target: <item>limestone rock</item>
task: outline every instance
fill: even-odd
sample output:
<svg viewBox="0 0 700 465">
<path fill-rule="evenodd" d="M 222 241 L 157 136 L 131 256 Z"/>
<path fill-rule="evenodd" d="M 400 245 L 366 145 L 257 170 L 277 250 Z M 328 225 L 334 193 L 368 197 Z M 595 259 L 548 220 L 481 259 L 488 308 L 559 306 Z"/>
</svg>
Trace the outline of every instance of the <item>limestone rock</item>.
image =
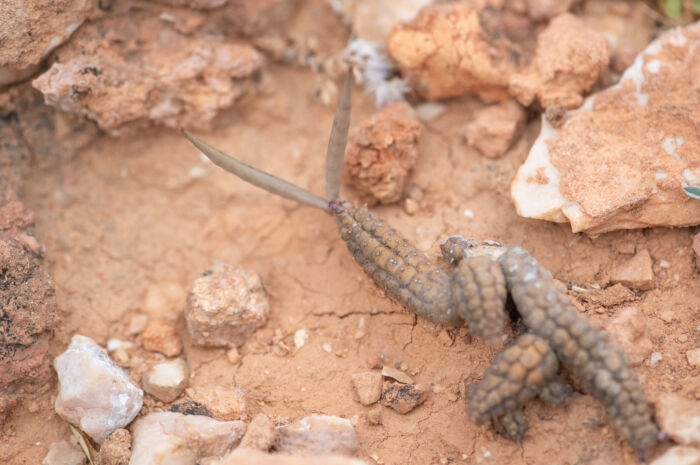
<svg viewBox="0 0 700 465">
<path fill-rule="evenodd" d="M 414 113 L 410 106 L 403 102 L 394 102 L 388 104 L 380 111 L 363 122 L 357 127 L 353 128 L 349 135 L 344 164 L 343 177 L 345 182 L 358 189 L 362 194 L 370 196 L 371 202 L 390 203 L 400 200 L 406 191 L 408 178 L 413 169 L 418 153 L 418 143 L 423 130 L 421 123 L 415 119 Z"/>
<path fill-rule="evenodd" d="M 95 459 L 95 465 L 128 465 L 131 455 L 131 435 L 129 431 L 125 429 L 117 429 L 107 437 L 101 446 L 99 451 Z"/>
<path fill-rule="evenodd" d="M 42 462 L 42 465 L 84 465 L 87 461 L 86 457 L 80 447 L 66 441 L 59 441 L 51 444 L 48 452 Z"/>
<path fill-rule="evenodd" d="M 522 104 L 529 106 L 536 98 L 544 108 L 553 105 L 560 105 L 570 109 L 578 108 L 583 100 L 582 93 L 589 89 L 606 69 L 609 61 L 609 50 L 604 36 L 593 30 L 586 27 L 583 22 L 573 15 L 565 13 L 552 20 L 548 26 L 539 36 L 535 57 L 531 65 L 522 73 L 513 74 L 509 80 L 509 92 Z"/>
<path fill-rule="evenodd" d="M 131 383 L 125 373 L 110 359 L 105 350 L 100 347 L 90 338 L 75 334 L 68 349 L 55 359 L 54 364 L 59 380 L 59 387 L 55 405 L 56 412 L 65 420 L 78 426 L 100 444 L 113 431 L 129 424 L 139 412 L 142 406 L 143 392 Z"/>
<path fill-rule="evenodd" d="M 700 449 L 683 446 L 673 446 L 662 455 L 656 458 L 650 465 L 700 465 Z"/>
<path fill-rule="evenodd" d="M 377 402 L 381 398 L 383 378 L 381 373 L 373 372 L 363 372 L 363 373 L 352 374 L 352 383 L 359 400 L 360 404 L 367 406 Z"/>
<path fill-rule="evenodd" d="M 322 415 L 312 415 L 285 426 L 279 427 L 273 448 L 278 452 L 303 455 L 338 454 L 350 455 L 359 449 L 359 443 L 354 428 L 349 420 L 334 416 Z"/>
<path fill-rule="evenodd" d="M 187 364 L 184 359 L 180 358 L 172 360 L 166 361 L 151 366 L 143 373 L 142 382 L 143 390 L 164 402 L 170 402 L 176 399 L 184 390 L 189 379 L 189 370 Z"/>
<path fill-rule="evenodd" d="M 57 47 L 65 42 L 93 12 L 96 2 L 89 0 L 36 0 L 32 1 L 16 0 L 3 0 L 0 12 L 0 45 L 0 87 L 28 78 L 39 69 L 38 65 Z"/>
<path fill-rule="evenodd" d="M 204 416 L 192 415 L 186 415 L 170 412 L 152 412 L 136 421 L 132 427 L 133 441 L 130 465 L 194 465 L 200 462 L 204 457 L 218 457 L 222 456 L 238 445 L 246 430 L 245 424 L 241 421 L 221 422 Z"/>
<path fill-rule="evenodd" d="M 267 415 L 263 414 L 257 414 L 252 420 L 248 426 L 246 433 L 241 442 L 239 447 L 267 452 L 272 446 L 275 440 L 276 434 L 274 425 Z"/>
<path fill-rule="evenodd" d="M 433 5 L 424 8 L 415 19 L 407 23 L 397 25 L 392 29 L 387 46 L 390 53 L 400 66 L 403 75 L 415 91 L 428 100 L 434 100 L 469 93 L 473 93 L 490 102 L 506 99 L 509 76 L 517 69 L 516 58 L 518 54 L 515 46 L 498 31 L 486 31 L 482 26 L 483 15 L 489 11 L 476 9 L 470 1 L 459 1 L 452 3 Z"/>
<path fill-rule="evenodd" d="M 250 84 L 247 79 L 262 66 L 262 56 L 249 46 L 231 44 L 213 36 L 200 37 L 183 35 L 166 23 L 160 20 L 158 14 L 143 10 L 107 16 L 80 29 L 69 43 L 57 52 L 57 59 L 48 70 L 33 82 L 34 87 L 42 92 L 47 103 L 63 110 L 85 116 L 97 122 L 100 128 L 115 135 L 154 123 L 174 128 L 183 127 L 206 129 L 218 111 L 229 106 L 246 91 Z"/>
<path fill-rule="evenodd" d="M 645 317 L 637 307 L 626 307 L 621 310 L 611 319 L 607 321 L 604 328 L 612 337 L 622 345 L 622 348 L 633 366 L 640 366 L 650 355 L 653 349 L 653 345 L 647 333 L 647 326 Z"/>
<path fill-rule="evenodd" d="M 355 458 L 338 455 L 326 455 L 308 456 L 304 455 L 268 454 L 254 450 L 242 448 L 238 448 L 223 458 L 210 464 L 213 465 L 366 465 L 366 462 Z"/>
<path fill-rule="evenodd" d="M 486 157 L 495 158 L 503 156 L 505 153 L 520 136 L 526 121 L 526 114 L 522 107 L 516 102 L 512 100 L 508 100 L 501 103 L 483 108 L 475 114 L 475 119 L 465 126 L 464 133 L 467 144 L 477 149 Z"/>
<path fill-rule="evenodd" d="M 427 398 L 427 390 L 420 384 L 413 385 L 396 383 L 391 381 L 386 381 L 383 386 L 382 405 L 392 408 L 402 414 L 408 413 L 423 403 Z"/>
<path fill-rule="evenodd" d="M 200 383 L 196 377 L 193 382 L 193 387 L 187 389 L 188 396 L 195 402 L 204 406 L 214 419 L 225 421 L 247 418 L 247 405 L 244 392 L 240 387 L 229 385 L 214 385 L 207 383 Z"/>
<path fill-rule="evenodd" d="M 201 277 L 195 280 L 187 302 L 185 314 L 188 329 L 194 343 L 200 345 L 223 346 L 241 346 L 254 331 L 265 324 L 269 313 L 268 299 L 260 274 L 232 264 L 219 264 L 205 271 Z"/>
<path fill-rule="evenodd" d="M 155 320 L 148 323 L 141 335 L 141 341 L 143 346 L 146 350 L 159 352 L 169 357 L 174 357 L 180 354 L 182 347 L 181 343 L 174 326 L 163 321 Z"/>
<path fill-rule="evenodd" d="M 700 447 L 700 404 L 696 401 L 690 401 L 676 394 L 667 393 L 662 395 L 656 404 L 656 415 L 661 429 L 667 433 L 671 439 L 680 444 L 689 446 Z"/>
<path fill-rule="evenodd" d="M 610 277 L 611 282 L 616 284 L 619 283 L 631 288 L 646 290 L 652 289 L 654 285 L 653 263 L 649 253 L 645 248 L 638 252 L 630 259 L 618 265 L 611 270 Z"/>
<path fill-rule="evenodd" d="M 570 223 L 573 231 L 596 235 L 606 231 L 654 226 L 687 226 L 700 223 L 700 202 L 685 195 L 682 188 L 685 184 L 700 184 L 700 113 L 697 109 L 700 99 L 693 83 L 695 64 L 700 57 L 700 23 L 668 32 L 648 46 L 625 72 L 617 85 L 590 96 L 580 109 L 566 114 L 561 129 L 555 130 L 544 118 L 540 135 L 534 144 L 525 163 L 520 167 L 511 187 L 511 195 L 520 216 Z"/>
</svg>

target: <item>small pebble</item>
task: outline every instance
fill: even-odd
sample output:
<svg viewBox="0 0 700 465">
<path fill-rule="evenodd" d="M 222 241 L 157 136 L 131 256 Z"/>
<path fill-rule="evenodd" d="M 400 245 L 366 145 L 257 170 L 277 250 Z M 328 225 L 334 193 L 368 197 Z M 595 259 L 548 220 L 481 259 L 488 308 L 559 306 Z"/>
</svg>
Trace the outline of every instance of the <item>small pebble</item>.
<svg viewBox="0 0 700 465">
<path fill-rule="evenodd" d="M 144 314 L 136 314 L 131 317 L 128 330 L 129 335 L 136 335 L 142 332 L 145 328 L 148 322 L 148 317 Z"/>
<path fill-rule="evenodd" d="M 613 268 L 610 273 L 610 281 L 614 284 L 620 283 L 628 287 L 643 290 L 649 290 L 654 288 L 654 276 L 652 268 L 652 260 L 649 253 L 645 248 L 636 253 L 633 257 Z"/>
<path fill-rule="evenodd" d="M 79 446 L 75 445 L 64 440 L 50 444 L 49 450 L 42 463 L 44 465 L 82 465 L 86 463 L 86 459 L 85 455 Z"/>
<path fill-rule="evenodd" d="M 655 368 L 662 359 L 662 354 L 659 352 L 652 352 L 650 358 L 650 367 Z"/>
<path fill-rule="evenodd" d="M 189 377 L 189 370 L 187 364 L 182 358 L 178 358 L 153 365 L 144 371 L 142 378 L 142 386 L 144 391 L 152 395 L 163 402 L 170 402 L 176 399 L 184 390 L 187 384 Z"/>
<path fill-rule="evenodd" d="M 686 352 L 686 355 L 689 365 L 696 368 L 700 367 L 700 348 L 695 348 L 697 349 L 693 349 Z"/>
<path fill-rule="evenodd" d="M 187 393 L 192 400 L 204 406 L 214 419 L 225 421 L 244 419 L 247 415 L 247 404 L 244 392 L 238 387 L 221 385 L 203 384 L 198 384 L 195 377 L 194 386 L 192 389 L 187 388 Z"/>
<path fill-rule="evenodd" d="M 366 363 L 367 368 L 373 369 L 377 369 L 382 368 L 383 364 L 381 359 L 376 356 L 371 357 L 367 358 Z"/>
<path fill-rule="evenodd" d="M 383 390 L 381 403 L 385 406 L 390 407 L 402 414 L 408 413 L 424 402 L 427 398 L 427 390 L 421 385 L 402 384 L 390 381 L 386 381 L 383 386 Z"/>
<path fill-rule="evenodd" d="M 332 347 L 330 343 L 324 343 L 322 346 L 324 351 L 328 353 L 331 353 L 332 351 Z"/>
<path fill-rule="evenodd" d="M 689 400 L 680 395 L 672 393 L 666 393 L 661 395 L 656 405 L 656 415 L 658 423 L 664 432 L 666 432 L 671 439 L 680 444 L 689 446 L 700 447 L 700 403 L 694 400 Z"/>
<path fill-rule="evenodd" d="M 298 329 L 294 334 L 294 344 L 296 349 L 300 349 L 301 348 L 308 342 L 309 338 L 308 332 L 304 329 Z"/>
<path fill-rule="evenodd" d="M 381 425 L 382 423 L 382 411 L 381 407 L 377 406 L 375 407 L 374 407 L 368 411 L 367 416 L 368 422 L 372 425 Z"/>
<path fill-rule="evenodd" d="M 363 372 L 363 373 L 352 374 L 352 383 L 360 403 L 366 406 L 373 404 L 379 400 L 381 396 L 383 379 L 381 374 L 377 372 Z"/>
</svg>

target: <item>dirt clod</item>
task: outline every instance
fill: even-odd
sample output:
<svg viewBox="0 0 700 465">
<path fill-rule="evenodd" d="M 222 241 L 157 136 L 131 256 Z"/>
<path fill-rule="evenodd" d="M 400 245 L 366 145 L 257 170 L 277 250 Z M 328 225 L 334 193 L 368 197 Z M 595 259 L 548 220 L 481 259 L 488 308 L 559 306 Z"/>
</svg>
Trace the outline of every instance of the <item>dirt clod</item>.
<svg viewBox="0 0 700 465">
<path fill-rule="evenodd" d="M 514 100 L 510 99 L 495 105 L 486 107 L 476 113 L 474 120 L 466 125 L 464 129 L 464 134 L 467 144 L 477 149 L 485 156 L 491 158 L 502 157 L 505 153 L 520 136 L 525 124 L 526 118 L 525 110 Z"/>
<path fill-rule="evenodd" d="M 382 374 L 375 372 L 363 372 L 363 373 L 352 374 L 352 383 L 360 403 L 365 406 L 373 404 L 381 399 L 382 391 L 382 385 L 383 379 Z"/>
<path fill-rule="evenodd" d="M 652 260 L 648 250 L 642 249 L 636 253 L 634 257 L 616 266 L 610 273 L 610 279 L 612 283 L 619 283 L 631 288 L 646 290 L 654 288 L 654 277 Z"/>
</svg>

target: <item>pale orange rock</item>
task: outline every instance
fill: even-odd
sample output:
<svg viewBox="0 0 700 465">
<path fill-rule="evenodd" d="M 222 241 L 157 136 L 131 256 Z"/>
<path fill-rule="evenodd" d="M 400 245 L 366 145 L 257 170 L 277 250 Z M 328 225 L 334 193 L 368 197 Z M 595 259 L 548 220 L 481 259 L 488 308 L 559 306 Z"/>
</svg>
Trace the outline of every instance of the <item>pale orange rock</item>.
<svg viewBox="0 0 700 465">
<path fill-rule="evenodd" d="M 176 331 L 175 327 L 168 323 L 158 320 L 154 320 L 149 322 L 140 337 L 142 345 L 146 350 L 159 352 L 169 357 L 174 357 L 180 354 L 182 350 L 182 345 Z"/>
<path fill-rule="evenodd" d="M 607 231 L 655 226 L 687 226 L 700 224 L 700 203 L 684 194 L 682 186 L 700 184 L 700 96 L 694 83 L 697 63 L 700 58 L 700 24 L 671 30 L 649 45 L 626 71 L 617 85 L 590 96 L 580 109 L 567 113 L 559 129 L 555 129 L 543 117 L 541 133 L 533 145 L 526 161 L 519 169 L 511 186 L 511 195 L 520 216 L 570 223 L 573 231 L 597 235 Z"/>
<path fill-rule="evenodd" d="M 413 21 L 397 25 L 392 29 L 387 45 L 389 52 L 398 63 L 404 77 L 415 91 L 428 100 L 433 100 L 470 93 L 476 94 L 483 99 L 490 102 L 506 99 L 509 76 L 517 69 L 516 58 L 518 54 L 515 46 L 501 34 L 488 32 L 483 29 L 480 15 L 484 12 L 467 0 L 425 7 Z"/>
<path fill-rule="evenodd" d="M 379 401 L 382 393 L 382 389 L 383 377 L 381 373 L 375 372 L 363 372 L 363 373 L 352 374 L 352 383 L 359 400 L 360 404 L 367 406 Z"/>
<path fill-rule="evenodd" d="M 642 249 L 633 257 L 618 265 L 611 270 L 610 277 L 611 282 L 615 284 L 619 283 L 631 288 L 646 290 L 652 289 L 654 285 L 653 263 L 648 251 L 646 249 Z"/>
<path fill-rule="evenodd" d="M 548 26 L 538 37 L 538 44 L 534 60 L 524 72 L 510 75 L 509 92 L 522 104 L 528 106 L 536 99 L 544 108 L 553 105 L 561 105 L 570 109 L 579 107 L 583 101 L 582 94 L 590 88 L 607 67 L 610 58 L 608 46 L 604 37 L 596 31 L 586 27 L 583 22 L 573 15 L 565 13 L 553 19 Z"/>
<path fill-rule="evenodd" d="M 478 111 L 475 115 L 475 119 L 465 125 L 464 133 L 467 144 L 479 150 L 485 157 L 494 158 L 502 157 L 505 153 L 520 136 L 525 124 L 526 118 L 525 110 L 514 100 L 507 100 L 498 104 L 486 107 Z"/>
<path fill-rule="evenodd" d="M 370 198 L 371 202 L 390 203 L 395 202 L 403 197 L 407 187 L 408 179 L 418 156 L 418 143 L 423 130 L 421 123 L 417 120 L 411 107 L 404 102 L 394 102 L 388 104 L 380 111 L 353 128 L 349 135 L 344 164 L 343 177 L 344 182 L 351 185 Z"/>
<path fill-rule="evenodd" d="M 242 440 L 239 447 L 244 448 L 253 449 L 263 451 L 268 451 L 272 446 L 275 440 L 276 432 L 274 425 L 267 415 L 263 414 L 257 414 L 248 425 L 246 433 Z"/>
<path fill-rule="evenodd" d="M 230 106 L 252 85 L 250 76 L 262 67 L 262 56 L 249 46 L 234 44 L 213 36 L 183 35 L 173 25 L 159 19 L 159 15 L 149 10 L 133 11 L 126 14 L 111 15 L 82 27 L 68 44 L 57 52 L 57 58 L 49 69 L 32 82 L 34 87 L 43 93 L 47 104 L 92 119 L 104 130 L 116 136 L 128 130 L 157 124 L 173 128 L 186 127 L 208 129 L 212 120 L 219 110 Z"/>
<path fill-rule="evenodd" d="M 650 355 L 653 349 L 653 344 L 647 333 L 647 327 L 646 318 L 637 307 L 626 307 L 616 313 L 614 317 L 607 321 L 604 328 L 613 338 L 621 344 L 622 348 L 633 366 L 640 366 Z"/>
</svg>

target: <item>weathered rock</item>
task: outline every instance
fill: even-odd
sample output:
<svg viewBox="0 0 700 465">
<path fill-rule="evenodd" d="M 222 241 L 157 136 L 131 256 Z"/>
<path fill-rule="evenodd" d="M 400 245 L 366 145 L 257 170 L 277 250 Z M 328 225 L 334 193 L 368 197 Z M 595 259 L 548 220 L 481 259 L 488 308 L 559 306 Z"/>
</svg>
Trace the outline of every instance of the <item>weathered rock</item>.
<svg viewBox="0 0 700 465">
<path fill-rule="evenodd" d="M 210 464 L 213 465 L 366 465 L 366 462 L 355 458 L 338 455 L 322 455 L 312 456 L 300 455 L 274 454 L 268 454 L 254 450 L 242 448 L 238 448 L 223 458 Z"/>
<path fill-rule="evenodd" d="M 195 280 L 187 302 L 185 316 L 189 332 L 195 344 L 217 346 L 241 346 L 249 335 L 265 324 L 269 311 L 267 295 L 260 274 L 232 264 L 219 264 L 205 271 L 201 277 Z"/>
<path fill-rule="evenodd" d="M 28 2 L 21 0 L 4 0 L 0 14 L 0 45 L 0 87 L 25 79 L 39 70 L 38 65 L 57 47 L 66 41 L 90 15 L 96 6 L 93 0 L 40 0 Z"/>
<path fill-rule="evenodd" d="M 187 385 L 189 377 L 189 370 L 187 364 L 184 359 L 180 358 L 172 360 L 166 361 L 151 366 L 143 373 L 142 380 L 142 387 L 144 391 L 165 402 L 170 402 L 176 399 L 184 390 Z"/>
<path fill-rule="evenodd" d="M 516 102 L 511 99 L 495 105 L 486 107 L 476 112 L 474 120 L 465 125 L 464 134 L 467 143 L 478 150 L 484 155 L 491 158 L 502 157 L 505 153 L 520 136 L 526 121 L 526 114 L 522 107 Z"/>
<path fill-rule="evenodd" d="M 241 441 L 240 447 L 267 452 L 272 446 L 275 440 L 276 434 L 274 425 L 267 415 L 263 414 L 257 414 L 249 424 L 245 435 Z"/>
<path fill-rule="evenodd" d="M 345 157 L 343 175 L 344 181 L 356 188 L 363 194 L 369 196 L 372 202 L 389 203 L 395 202 L 402 198 L 406 190 L 408 177 L 412 170 L 418 155 L 418 143 L 423 130 L 421 123 L 416 120 L 414 113 L 410 106 L 403 102 L 394 102 L 387 105 L 380 111 L 360 124 L 350 132 L 348 146 Z"/>
<path fill-rule="evenodd" d="M 182 346 L 176 330 L 174 326 L 168 323 L 158 320 L 153 320 L 147 324 L 141 336 L 141 342 L 145 350 L 160 352 L 168 357 L 174 357 L 180 354 Z"/>
<path fill-rule="evenodd" d="M 700 449 L 683 446 L 673 446 L 662 455 L 656 458 L 650 465 L 700 465 Z"/>
<path fill-rule="evenodd" d="M 649 253 L 645 248 L 636 253 L 634 257 L 614 267 L 610 273 L 610 279 L 612 283 L 619 283 L 631 288 L 646 290 L 652 289 L 654 285 L 653 263 Z"/>
<path fill-rule="evenodd" d="M 633 366 L 640 366 L 650 355 L 653 349 L 653 345 L 647 334 L 647 326 L 645 317 L 637 307 L 627 307 L 617 312 L 614 317 L 606 322 L 605 329 L 612 337 L 622 345 L 622 348 Z"/>
<path fill-rule="evenodd" d="M 55 442 L 50 445 L 49 450 L 42 462 L 42 465 L 82 465 L 88 462 L 87 461 L 86 457 L 80 447 L 64 440 L 65 441 Z"/>
<path fill-rule="evenodd" d="M 695 348 L 697 349 L 693 349 L 686 352 L 686 357 L 690 366 L 696 368 L 700 368 L 700 348 Z"/>
<path fill-rule="evenodd" d="M 573 5 L 580 0 L 526 0 L 528 16 L 535 21 L 540 21 L 547 20 L 568 11 Z"/>
<path fill-rule="evenodd" d="M 142 406 L 143 392 L 132 384 L 124 372 L 110 359 L 105 350 L 100 347 L 90 338 L 75 334 L 68 349 L 55 359 L 54 364 L 59 380 L 59 387 L 55 405 L 56 412 L 67 421 L 78 426 L 100 444 L 113 431 L 129 424 L 139 412 Z"/>
<path fill-rule="evenodd" d="M 355 431 L 350 421 L 336 416 L 318 415 L 312 415 L 285 426 L 279 427 L 273 448 L 278 452 L 292 454 L 306 455 L 337 454 L 351 455 L 358 450 L 359 445 Z"/>
<path fill-rule="evenodd" d="M 700 271 L 700 233 L 698 233 L 693 237 L 692 248 L 692 249 L 695 255 L 695 265 L 697 270 Z"/>
<path fill-rule="evenodd" d="M 222 456 L 238 445 L 246 430 L 246 425 L 242 421 L 220 422 L 204 416 L 190 415 L 186 416 L 181 414 L 170 412 L 155 412 L 138 419 L 132 427 L 133 441 L 130 465 L 194 465 L 204 458 L 213 456 L 218 457 Z"/>
<path fill-rule="evenodd" d="M 656 404 L 656 413 L 657 419 L 662 430 L 667 433 L 670 438 L 682 445 L 700 447 L 700 404 L 696 401 L 690 401 L 676 394 L 666 393 L 661 396 Z"/>
<path fill-rule="evenodd" d="M 596 31 L 586 27 L 582 21 L 569 13 L 565 13 L 553 19 L 545 30 L 538 36 L 538 44 L 534 60 L 524 72 L 510 75 L 509 92 L 523 105 L 529 106 L 536 98 L 543 107 L 558 105 L 571 109 L 579 107 L 583 101 L 582 94 L 590 88 L 607 67 L 609 60 L 609 50 L 604 37 Z"/>
<path fill-rule="evenodd" d="M 401 22 L 407 22 L 415 18 L 420 9 L 433 2 L 429 0 L 359 0 L 356 4 L 352 17 L 353 21 L 352 25 L 353 31 L 358 38 L 371 42 L 385 44 L 394 25 Z"/>
<path fill-rule="evenodd" d="M 612 230 L 646 227 L 655 225 L 684 226 L 700 223 L 700 203 L 683 194 L 682 185 L 700 183 L 700 114 L 697 110 L 700 98 L 693 83 L 695 64 L 700 56 L 700 25 L 696 24 L 668 32 L 647 47 L 624 74 L 619 84 L 589 97 L 581 109 L 567 114 L 560 130 L 556 130 L 543 118 L 541 134 L 535 142 L 525 163 L 520 168 L 511 187 L 511 194 L 518 213 L 522 216 L 560 222 L 570 221 L 574 233 L 583 231 L 593 235 Z"/>
<path fill-rule="evenodd" d="M 101 128 L 115 135 L 134 128 L 147 126 L 154 123 L 171 127 L 187 127 L 207 129 L 211 121 L 220 109 L 230 106 L 249 86 L 247 79 L 262 66 L 262 57 L 253 49 L 247 46 L 231 44 L 213 36 L 199 37 L 183 35 L 161 20 L 157 13 L 145 10 L 110 16 L 82 27 L 68 44 L 57 52 L 57 59 L 49 69 L 32 83 L 43 93 L 47 103 L 63 110 L 82 115 L 96 121 Z"/>
<path fill-rule="evenodd" d="M 424 402 L 427 398 L 428 392 L 423 386 L 419 384 L 413 385 L 396 383 L 391 381 L 385 381 L 383 387 L 383 391 L 381 403 L 385 406 L 390 407 L 402 414 L 408 413 Z"/>
<path fill-rule="evenodd" d="M 95 465 L 128 465 L 131 455 L 131 433 L 125 429 L 117 429 L 107 437 L 101 446 L 95 460 Z"/>
<path fill-rule="evenodd" d="M 360 403 L 365 406 L 370 405 L 376 402 L 381 398 L 383 378 L 381 373 L 373 372 L 363 372 L 363 373 L 352 374 L 352 383 Z"/>
<path fill-rule="evenodd" d="M 190 398 L 196 402 L 204 406 L 214 419 L 225 421 L 243 419 L 247 417 L 247 405 L 244 392 L 240 387 L 221 385 L 214 385 L 200 382 L 196 377 L 193 382 L 193 387 L 187 389 L 187 393 Z"/>
<path fill-rule="evenodd" d="M 485 10 L 477 10 L 470 1 L 453 2 L 425 7 L 413 21 L 393 27 L 388 40 L 388 50 L 399 65 L 403 74 L 413 89 L 426 99 L 433 100 L 470 93 L 475 93 L 488 102 L 506 99 L 509 76 L 517 69 L 516 58 L 518 54 L 516 47 L 496 29 L 487 31 L 482 26 L 481 17 Z"/>
</svg>

